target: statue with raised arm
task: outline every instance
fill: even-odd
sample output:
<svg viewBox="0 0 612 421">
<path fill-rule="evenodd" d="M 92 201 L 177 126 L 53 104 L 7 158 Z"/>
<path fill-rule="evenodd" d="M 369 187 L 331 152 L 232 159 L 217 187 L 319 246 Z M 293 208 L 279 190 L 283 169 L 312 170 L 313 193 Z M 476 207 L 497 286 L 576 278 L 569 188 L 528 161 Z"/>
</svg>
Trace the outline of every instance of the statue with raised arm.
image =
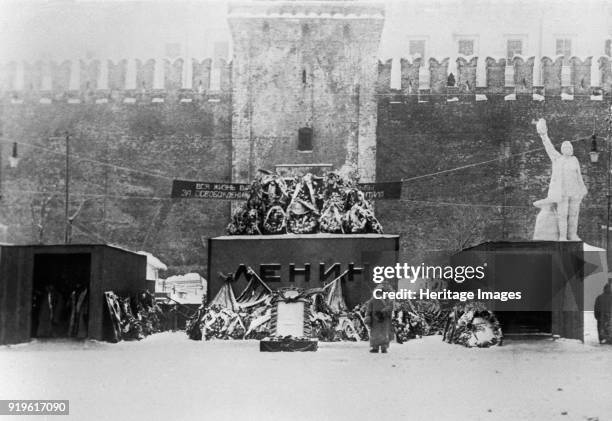
<svg viewBox="0 0 612 421">
<path fill-rule="evenodd" d="M 571 142 L 567 141 L 561 143 L 561 153 L 555 149 L 548 135 L 545 119 L 539 119 L 535 126 L 541 138 L 546 151 L 552 162 L 552 173 L 547 198 L 533 203 L 542 210 L 536 221 L 536 228 L 534 234 L 534 239 L 556 240 L 549 234 L 553 231 L 548 230 L 547 238 L 542 238 L 543 224 L 542 217 L 544 213 L 548 215 L 556 213 L 557 225 L 555 232 L 557 236 L 556 241 L 581 241 L 577 234 L 579 211 L 582 198 L 586 195 L 587 190 L 582 178 L 579 162 L 573 154 L 573 148 Z"/>
</svg>

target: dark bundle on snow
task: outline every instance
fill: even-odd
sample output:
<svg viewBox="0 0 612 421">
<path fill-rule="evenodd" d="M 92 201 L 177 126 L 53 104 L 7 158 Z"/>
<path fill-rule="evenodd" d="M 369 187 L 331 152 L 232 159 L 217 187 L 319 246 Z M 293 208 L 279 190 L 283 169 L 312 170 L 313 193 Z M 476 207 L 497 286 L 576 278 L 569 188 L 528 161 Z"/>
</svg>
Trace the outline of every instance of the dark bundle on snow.
<svg viewBox="0 0 612 421">
<path fill-rule="evenodd" d="M 134 297 L 119 297 L 112 291 L 105 292 L 106 303 L 110 315 L 112 328 L 111 341 L 118 342 L 122 340 L 139 340 L 151 334 L 156 333 L 161 331 L 161 323 L 163 316 L 162 310 L 155 303 L 152 294 L 147 291 L 140 294 Z"/>
</svg>

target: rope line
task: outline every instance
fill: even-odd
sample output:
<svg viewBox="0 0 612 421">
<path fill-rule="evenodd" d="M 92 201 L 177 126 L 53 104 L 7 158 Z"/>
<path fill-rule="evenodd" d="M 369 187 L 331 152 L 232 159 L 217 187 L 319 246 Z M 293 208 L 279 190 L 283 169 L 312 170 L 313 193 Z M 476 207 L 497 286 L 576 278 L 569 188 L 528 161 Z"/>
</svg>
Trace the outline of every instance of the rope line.
<svg viewBox="0 0 612 421">
<path fill-rule="evenodd" d="M 93 159 L 93 158 L 82 157 L 76 154 L 71 153 L 70 155 L 71 159 L 78 161 L 82 161 L 94 163 L 104 166 L 106 166 L 125 171 L 138 173 L 164 179 L 171 180 L 177 179 L 176 178 L 170 176 L 152 172 L 142 170 L 138 170 L 133 168 L 121 166 Z M 50 153 L 58 155 L 65 156 L 65 152 L 62 152 L 27 142 L 16 141 L 12 140 L 0 140 L 0 142 L 5 143 L 16 143 L 19 145 L 31 147 L 37 149 L 44 150 Z"/>
<path fill-rule="evenodd" d="M 72 197 L 82 197 L 99 198 L 122 199 L 149 200 L 172 200 L 172 197 L 147 196 L 127 195 L 113 195 L 97 194 L 87 193 L 71 192 L 70 195 Z M 59 194 L 63 194 L 65 190 L 47 191 L 26 190 L 16 189 L 12 189 L 4 189 L 5 192 L 9 192 L 18 194 L 39 195 Z"/>
<path fill-rule="evenodd" d="M 528 154 L 539 151 L 544 150 L 544 146 L 510 155 L 470 164 L 468 164 L 453 168 L 406 178 L 399 180 L 402 182 L 412 181 L 424 178 L 430 177 L 474 167 L 502 161 L 514 157 Z M 131 168 L 80 156 L 76 154 L 70 154 L 78 161 L 82 161 L 94 163 L 101 165 L 106 166 L 125 171 L 138 173 L 168 180 L 172 180 L 180 178 L 153 172 Z M 17 143 L 17 144 L 47 151 L 54 154 L 65 156 L 64 152 L 55 151 L 55 150 L 27 142 L 18 141 L 10 139 L 0 139 L 0 142 L 7 143 Z M 390 149 L 394 153 L 399 153 L 398 149 L 392 147 L 381 142 L 380 146 Z M 265 137 L 265 139 L 274 140 L 283 139 L 287 139 L 290 137 Z M 578 139 L 570 140 L 572 143 L 586 139 L 585 137 Z M 211 137 L 210 140 L 221 139 L 225 139 L 231 141 L 231 138 L 217 138 Z M 400 172 L 405 173 L 407 172 L 400 168 Z M 248 141 L 248 138 L 238 139 Z"/>
<path fill-rule="evenodd" d="M 462 170 L 468 168 L 484 165 L 509 159 L 515 157 L 529 154 L 535 152 L 545 150 L 544 146 L 532 149 L 522 152 L 513 154 L 506 156 L 502 156 L 498 158 L 493 159 L 479 162 L 471 164 L 468 164 L 453 168 L 439 171 L 433 173 L 425 174 L 404 179 L 400 181 L 405 182 L 412 181 L 424 178 L 431 177 L 451 172 Z M 579 139 L 570 140 L 571 144 L 572 143 L 584 140 L 587 138 L 581 138 Z"/>
</svg>

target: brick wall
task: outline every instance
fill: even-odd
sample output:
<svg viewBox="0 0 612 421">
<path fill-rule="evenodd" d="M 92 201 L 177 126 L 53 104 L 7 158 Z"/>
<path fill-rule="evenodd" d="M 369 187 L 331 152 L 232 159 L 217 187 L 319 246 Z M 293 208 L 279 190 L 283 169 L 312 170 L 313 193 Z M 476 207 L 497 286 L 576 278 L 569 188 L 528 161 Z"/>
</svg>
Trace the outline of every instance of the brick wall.
<svg viewBox="0 0 612 421">
<path fill-rule="evenodd" d="M 46 106 L 33 101 L 15 105 L 5 104 L 3 110 L 4 142 L 2 147 L 4 165 L 12 149 L 11 142 L 18 141 L 19 166 L 14 170 L 2 165 L 4 199 L 0 203 L 3 223 L 10 226 L 7 241 L 18 243 L 38 242 L 37 224 L 43 202 L 50 198 L 43 239 L 47 243 L 63 242 L 65 158 L 64 132 L 71 134 L 71 214 L 85 201 L 73 228 L 73 243 L 106 242 L 138 250 L 150 251 L 172 266 L 173 271 L 197 270 L 205 274 L 206 238 L 223 234 L 228 221 L 229 203 L 216 201 L 170 200 L 171 181 L 175 178 L 199 180 L 230 181 L 231 156 L 229 96 L 223 96 L 216 102 L 208 102 L 205 97 L 195 98 L 192 103 L 169 102 L 153 105 L 149 100 L 134 104 L 122 104 L 118 101 L 106 104 L 83 103 L 79 104 L 55 103 Z"/>
</svg>

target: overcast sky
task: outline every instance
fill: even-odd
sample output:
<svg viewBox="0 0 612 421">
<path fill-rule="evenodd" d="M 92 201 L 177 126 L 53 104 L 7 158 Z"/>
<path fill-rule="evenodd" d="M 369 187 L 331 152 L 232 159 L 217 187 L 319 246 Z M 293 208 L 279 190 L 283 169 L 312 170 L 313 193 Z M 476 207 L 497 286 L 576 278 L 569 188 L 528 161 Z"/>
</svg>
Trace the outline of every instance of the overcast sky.
<svg viewBox="0 0 612 421">
<path fill-rule="evenodd" d="M 179 43 L 182 47 L 182 54 L 200 58 L 211 57 L 215 42 L 230 41 L 227 23 L 227 0 L 208 1 L 100 0 L 77 1 L 57 0 L 29 0 L 14 2 L 0 1 L 0 62 L 17 59 L 36 60 L 79 58 L 148 58 L 164 54 L 166 43 Z M 534 39 L 543 21 L 545 35 L 575 37 L 576 54 L 584 56 L 593 48 L 593 54 L 601 54 L 603 39 L 610 36 L 610 7 L 603 1 L 579 1 L 559 0 L 555 1 L 499 0 L 389 1 L 377 0 L 386 6 L 386 18 L 379 56 L 384 59 L 396 55 L 405 55 L 407 39 L 417 36 L 428 38 L 431 43 L 431 56 L 447 56 L 453 54 L 453 39 L 461 35 L 474 35 L 479 38 L 480 54 L 503 56 L 503 37 L 507 34 L 529 34 L 531 55 L 536 53 Z M 554 42 L 545 39 L 543 55 L 549 54 Z"/>
</svg>

